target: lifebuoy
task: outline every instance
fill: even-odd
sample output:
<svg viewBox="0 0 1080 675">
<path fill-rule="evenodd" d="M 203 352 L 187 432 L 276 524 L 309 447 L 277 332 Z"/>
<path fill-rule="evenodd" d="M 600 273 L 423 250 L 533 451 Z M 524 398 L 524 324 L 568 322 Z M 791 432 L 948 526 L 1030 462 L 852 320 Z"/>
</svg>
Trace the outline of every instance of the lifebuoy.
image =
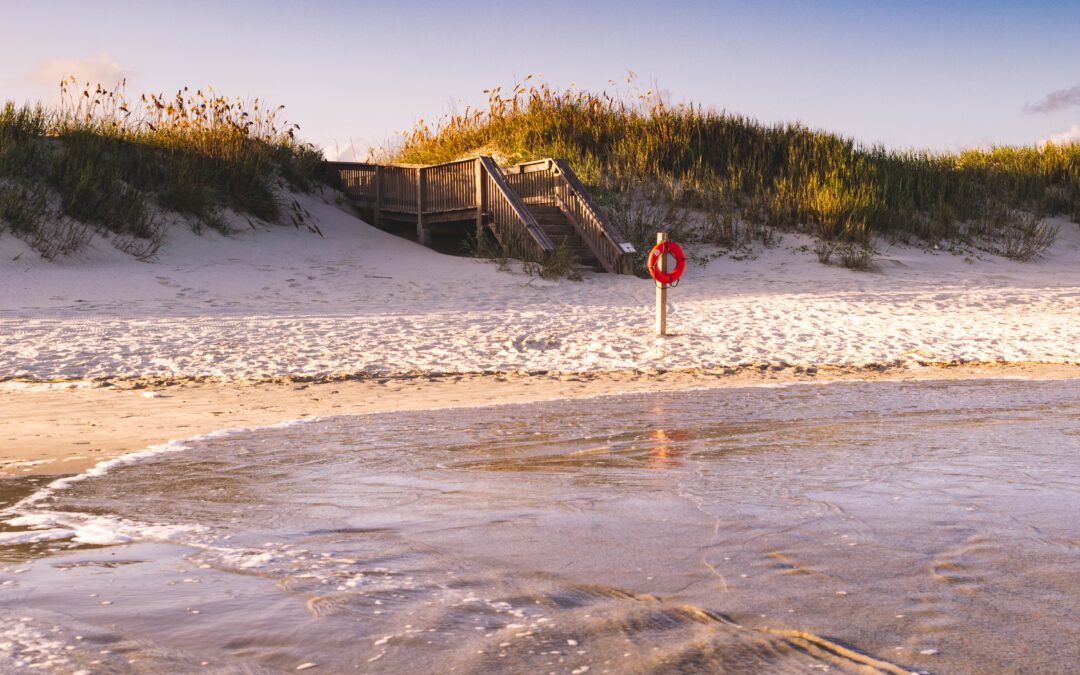
<svg viewBox="0 0 1080 675">
<path fill-rule="evenodd" d="M 664 241 L 657 244 L 650 252 L 647 263 L 649 273 L 654 280 L 662 284 L 672 284 L 680 278 L 686 268 L 686 257 L 680 246 L 676 243 L 671 241 Z M 675 269 L 665 272 L 660 269 L 660 263 L 664 256 L 669 253 L 676 259 Z"/>
</svg>

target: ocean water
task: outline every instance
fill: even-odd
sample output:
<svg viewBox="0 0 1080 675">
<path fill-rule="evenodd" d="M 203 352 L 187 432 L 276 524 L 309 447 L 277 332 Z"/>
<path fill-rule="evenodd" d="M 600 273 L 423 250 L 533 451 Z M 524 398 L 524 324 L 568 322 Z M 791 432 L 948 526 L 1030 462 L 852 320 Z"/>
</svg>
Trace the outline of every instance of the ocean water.
<svg viewBox="0 0 1080 675">
<path fill-rule="evenodd" d="M 0 487 L 6 509 L 0 534 L 0 672 L 202 672 L 543 673 L 1068 672 L 1080 659 L 1080 382 L 997 381 L 840 383 L 612 396 L 544 403 L 339 417 L 202 437 L 51 484 L 7 482 Z"/>
</svg>

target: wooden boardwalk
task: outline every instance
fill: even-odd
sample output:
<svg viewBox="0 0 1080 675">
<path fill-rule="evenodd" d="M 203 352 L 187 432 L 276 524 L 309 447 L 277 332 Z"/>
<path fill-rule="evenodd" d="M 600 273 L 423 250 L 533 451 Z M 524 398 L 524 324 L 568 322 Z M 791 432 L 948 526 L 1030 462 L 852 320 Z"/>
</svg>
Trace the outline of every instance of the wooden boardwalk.
<svg viewBox="0 0 1080 675">
<path fill-rule="evenodd" d="M 336 172 L 343 190 L 378 228 L 404 224 L 415 225 L 416 238 L 421 244 L 430 245 L 432 227 L 441 224 L 474 223 L 477 238 L 490 231 L 499 242 L 539 260 L 564 248 L 583 265 L 618 274 L 630 274 L 634 248 L 598 208 L 565 159 L 548 159 L 502 168 L 488 155 L 435 165 L 383 165 L 366 163 L 328 162 L 332 172 Z"/>
</svg>

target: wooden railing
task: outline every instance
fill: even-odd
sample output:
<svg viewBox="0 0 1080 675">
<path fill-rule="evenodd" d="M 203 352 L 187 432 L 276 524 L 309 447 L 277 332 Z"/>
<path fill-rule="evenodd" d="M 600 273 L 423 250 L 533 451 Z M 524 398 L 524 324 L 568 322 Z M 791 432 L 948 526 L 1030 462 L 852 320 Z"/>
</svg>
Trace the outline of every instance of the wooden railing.
<svg viewBox="0 0 1080 675">
<path fill-rule="evenodd" d="M 600 262 L 608 272 L 618 274 L 632 274 L 632 258 L 636 250 L 610 222 L 594 202 L 565 159 L 552 159 L 555 178 L 555 194 L 557 203 L 575 226 L 579 234 L 592 250 Z"/>
<path fill-rule="evenodd" d="M 552 171 L 552 160 L 547 159 L 533 162 L 524 163 L 503 169 L 508 183 L 526 204 L 556 205 L 555 198 L 555 177 Z"/>
<path fill-rule="evenodd" d="M 612 273 L 632 273 L 632 256 L 636 250 L 610 222 L 594 202 L 565 159 L 547 159 L 520 164 L 504 169 L 509 183 L 527 203 L 556 205 L 562 210 L 577 232 L 606 270 Z"/>
<path fill-rule="evenodd" d="M 341 189 L 362 208 L 374 211 L 376 222 L 380 219 L 380 211 L 395 211 L 409 213 L 417 213 L 417 190 L 419 167 L 348 162 L 334 162 L 330 165 L 337 169 Z"/>
<path fill-rule="evenodd" d="M 504 246 L 539 261 L 557 249 L 528 209 L 528 205 L 558 206 L 605 269 L 613 273 L 631 273 L 631 257 L 635 250 L 599 209 L 565 160 L 549 159 L 524 163 L 505 169 L 499 167 L 491 157 L 481 156 L 432 166 L 386 165 L 350 162 L 333 162 L 328 165 L 337 172 L 342 189 L 362 208 L 372 212 L 375 225 L 382 225 L 386 219 L 410 222 L 415 218 L 417 239 L 426 245 L 431 222 L 475 219 L 479 233 L 487 226 Z"/>
<path fill-rule="evenodd" d="M 422 209 L 424 213 L 438 213 L 466 209 L 474 209 L 476 205 L 476 176 L 475 172 L 476 158 L 463 160 L 425 167 L 420 170 L 425 179 L 425 197 Z"/>
<path fill-rule="evenodd" d="M 369 201 L 373 201 L 375 195 L 376 173 L 379 167 L 374 164 L 350 162 L 334 162 L 331 166 L 336 170 L 338 181 L 343 192 L 359 204 L 366 207 Z"/>
<path fill-rule="evenodd" d="M 419 174 L 421 170 L 419 167 L 391 166 L 379 166 L 376 181 L 375 209 L 378 213 L 382 211 L 393 211 L 411 213 L 416 213 L 419 199 L 418 190 Z"/>
<path fill-rule="evenodd" d="M 555 251 L 556 247 L 528 210 L 521 197 L 512 189 L 503 173 L 491 157 L 483 156 L 477 158 L 481 165 L 485 179 L 485 191 L 484 197 L 491 220 L 490 227 L 502 244 L 512 247 L 533 242 L 531 248 L 535 254 L 539 254 L 538 260 Z"/>
<path fill-rule="evenodd" d="M 477 208 L 475 167 L 477 159 L 473 158 L 443 164 L 427 166 L 389 165 L 338 162 L 330 163 L 337 171 L 342 190 L 362 207 L 381 211 L 411 214 L 434 214 L 443 212 Z"/>
</svg>

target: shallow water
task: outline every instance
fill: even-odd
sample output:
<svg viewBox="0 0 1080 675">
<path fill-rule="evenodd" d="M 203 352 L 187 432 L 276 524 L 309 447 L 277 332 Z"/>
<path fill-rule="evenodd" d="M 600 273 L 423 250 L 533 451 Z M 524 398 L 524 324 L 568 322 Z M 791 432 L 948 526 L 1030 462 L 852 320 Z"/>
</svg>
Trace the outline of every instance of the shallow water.
<svg viewBox="0 0 1080 675">
<path fill-rule="evenodd" d="M 1080 661 L 1080 393 L 1077 381 L 998 381 L 937 383 L 847 383 L 618 396 L 538 404 L 342 417 L 193 441 L 185 451 L 161 454 L 23 501 L 0 549 L 0 671 L 39 665 L 47 671 L 138 672 L 278 672 L 316 663 L 321 672 L 901 672 L 1061 672 Z M 19 544 L 29 527 L 45 541 Z"/>
</svg>

